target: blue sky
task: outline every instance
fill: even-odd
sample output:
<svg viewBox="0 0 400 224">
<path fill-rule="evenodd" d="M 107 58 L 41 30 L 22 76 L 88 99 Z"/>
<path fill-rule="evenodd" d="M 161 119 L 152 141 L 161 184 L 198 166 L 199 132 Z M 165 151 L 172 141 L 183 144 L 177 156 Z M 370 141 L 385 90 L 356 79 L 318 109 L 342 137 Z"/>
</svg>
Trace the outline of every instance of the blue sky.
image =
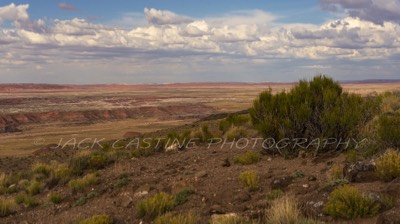
<svg viewBox="0 0 400 224">
<path fill-rule="evenodd" d="M 41 83 L 147 83 L 232 81 L 237 82 L 292 81 L 323 73 L 340 80 L 373 79 L 398 79 L 400 52 L 400 0 L 316 0 L 294 1 L 224 0 L 214 1 L 208 0 L 191 2 L 174 0 L 168 1 L 153 0 L 141 1 L 84 1 L 26 0 L 22 1 L 1 1 L 0 9 L 0 83 L 30 82 Z"/>
</svg>

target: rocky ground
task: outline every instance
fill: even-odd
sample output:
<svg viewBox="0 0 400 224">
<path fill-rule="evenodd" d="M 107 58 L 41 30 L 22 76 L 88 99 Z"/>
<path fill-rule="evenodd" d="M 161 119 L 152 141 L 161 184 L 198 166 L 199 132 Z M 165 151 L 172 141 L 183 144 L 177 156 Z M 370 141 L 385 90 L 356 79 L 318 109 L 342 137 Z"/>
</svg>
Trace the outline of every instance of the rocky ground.
<svg viewBox="0 0 400 224">
<path fill-rule="evenodd" d="M 219 144 L 214 146 L 201 145 L 197 147 L 180 151 L 158 153 L 150 157 L 132 158 L 121 159 L 99 171 L 100 182 L 80 193 L 72 194 L 69 187 L 64 185 L 58 185 L 51 190 L 45 189 L 38 197 L 42 204 L 35 208 L 25 208 L 22 204 L 18 209 L 17 213 L 0 219 L 0 223 L 72 223 L 97 214 L 107 214 L 114 218 L 117 223 L 151 223 L 138 217 L 135 206 L 139 201 L 160 192 L 175 194 L 184 189 L 193 189 L 194 193 L 189 196 L 187 202 L 174 208 L 174 211 L 183 212 L 193 211 L 200 216 L 200 223 L 208 223 L 213 214 L 235 213 L 242 216 L 250 217 L 257 220 L 262 216 L 271 202 L 265 196 L 274 189 L 280 189 L 295 196 L 305 216 L 312 217 L 327 223 L 399 223 L 398 207 L 391 208 L 372 218 L 348 221 L 340 219 L 334 219 L 323 214 L 323 206 L 334 187 L 329 185 L 331 169 L 337 165 L 344 168 L 345 176 L 351 181 L 351 185 L 355 186 L 366 194 L 373 195 L 389 194 L 395 195 L 400 192 L 400 181 L 396 180 L 389 184 L 381 182 L 373 174 L 372 168 L 368 168 L 369 161 L 354 163 L 347 163 L 344 154 L 338 154 L 322 155 L 316 158 L 303 152 L 298 158 L 287 160 L 279 156 L 262 154 L 260 162 L 249 165 L 242 165 L 234 163 L 234 158 L 250 149 L 231 148 L 227 145 L 221 148 Z M 3 165 L 11 166 L 14 159 L 20 170 L 27 169 L 33 161 L 66 160 L 73 152 L 69 151 L 43 150 L 35 155 L 23 158 L 9 158 L 7 163 L 3 157 L 1 161 L 1 170 L 9 168 Z M 260 190 L 250 191 L 238 181 L 241 171 L 254 170 L 260 177 Z M 52 192 L 58 192 L 65 199 L 58 205 L 47 202 L 47 197 Z M 87 200 L 85 204 L 78 206 L 75 202 L 91 192 L 95 192 L 94 197 Z M 124 184 L 118 185 L 122 176 L 126 180 Z M 262 152 L 258 146 L 256 150 Z"/>
</svg>

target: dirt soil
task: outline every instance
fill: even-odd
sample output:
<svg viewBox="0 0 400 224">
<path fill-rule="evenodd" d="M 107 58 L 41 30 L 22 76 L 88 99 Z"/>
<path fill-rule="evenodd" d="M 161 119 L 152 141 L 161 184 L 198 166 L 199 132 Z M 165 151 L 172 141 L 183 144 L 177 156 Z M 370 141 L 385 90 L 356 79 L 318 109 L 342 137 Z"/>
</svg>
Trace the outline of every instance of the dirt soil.
<svg viewBox="0 0 400 224">
<path fill-rule="evenodd" d="M 232 149 L 228 146 L 223 147 L 217 146 L 202 146 L 182 151 L 167 153 L 159 153 L 151 157 L 120 160 L 100 171 L 101 183 L 80 194 L 73 195 L 66 186 L 57 187 L 51 191 L 58 192 L 66 198 L 59 206 L 48 203 L 34 209 L 21 208 L 20 212 L 8 217 L 0 219 L 0 223 L 73 223 L 96 214 L 108 214 L 115 218 L 116 223 L 151 223 L 146 220 L 138 219 L 135 209 L 135 204 L 140 200 L 161 191 L 174 194 L 188 187 L 195 189 L 195 194 L 189 196 L 188 202 L 175 208 L 174 211 L 182 212 L 193 211 L 200 215 L 202 223 L 207 223 L 212 213 L 235 213 L 255 218 L 261 216 L 268 205 L 266 194 L 271 191 L 272 182 L 278 178 L 290 176 L 300 170 L 305 176 L 294 178 L 285 191 L 294 194 L 300 203 L 315 201 L 325 201 L 331 190 L 324 188 L 329 178 L 327 173 L 333 164 L 344 165 L 344 155 L 321 157 L 317 160 L 311 157 L 286 160 L 281 157 L 267 155 L 263 155 L 261 161 L 252 165 L 244 165 L 234 164 L 233 160 L 235 156 L 246 151 L 246 149 Z M 239 174 L 247 170 L 254 170 L 260 175 L 260 190 L 253 192 L 248 191 L 238 180 Z M 371 183 L 352 184 L 369 192 L 380 192 L 385 187 L 384 183 L 378 181 Z M 320 216 L 319 220 L 331 223 L 376 223 L 376 218 L 346 222 L 342 220 L 334 220 L 330 217 Z M 77 199 L 91 192 L 97 192 L 98 196 L 91 199 L 84 205 L 75 207 L 71 206 Z M 113 189 L 113 185 L 118 181 L 118 176 L 125 172 L 129 180 L 128 184 L 118 189 Z M 36 159 L 51 158 L 56 158 L 54 152 L 49 152 L 36 155 Z M 41 200 L 45 201 L 50 190 L 41 194 Z M 134 194 L 148 190 L 148 194 L 140 196 Z M 311 176 L 316 178 L 314 182 L 309 180 Z M 23 159 L 27 164 L 29 164 L 29 159 Z M 60 158 L 64 157 L 58 151 Z"/>
</svg>

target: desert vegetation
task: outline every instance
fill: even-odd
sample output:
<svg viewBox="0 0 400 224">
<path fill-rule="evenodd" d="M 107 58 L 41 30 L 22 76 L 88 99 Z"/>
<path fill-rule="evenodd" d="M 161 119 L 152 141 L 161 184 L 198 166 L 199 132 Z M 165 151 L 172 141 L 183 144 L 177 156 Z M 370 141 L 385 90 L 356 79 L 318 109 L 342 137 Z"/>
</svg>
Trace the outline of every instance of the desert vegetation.
<svg viewBox="0 0 400 224">
<path fill-rule="evenodd" d="M 43 151 L 30 157 L 9 158 L 0 161 L 3 167 L 13 167 L 10 163 L 17 164 L 21 167 L 12 172 L 5 169 L 0 173 L 0 217 L 7 222 L 15 219 L 21 222 L 29 218 L 40 220 L 42 214 L 49 214 L 49 219 L 55 223 L 65 220 L 77 223 L 188 223 L 323 223 L 360 222 L 371 219 L 396 219 L 389 214 L 397 214 L 400 197 L 399 185 L 400 171 L 399 140 L 400 94 L 393 92 L 380 94 L 360 95 L 345 91 L 338 83 L 326 76 L 318 76 L 310 80 L 302 80 L 290 90 L 278 91 L 267 90 L 257 97 L 249 111 L 214 115 L 194 123 L 143 134 L 138 137 L 128 137 L 114 141 L 106 141 L 92 148 L 88 142 L 83 150 L 69 146 L 64 149 Z M 285 139 L 300 138 L 319 142 L 306 147 L 300 145 L 282 144 L 271 147 L 262 141 L 249 143 L 238 139 Z M 355 139 L 359 145 L 329 144 L 322 148 L 324 139 Z M 190 145 L 185 144 L 194 139 Z"/>
</svg>

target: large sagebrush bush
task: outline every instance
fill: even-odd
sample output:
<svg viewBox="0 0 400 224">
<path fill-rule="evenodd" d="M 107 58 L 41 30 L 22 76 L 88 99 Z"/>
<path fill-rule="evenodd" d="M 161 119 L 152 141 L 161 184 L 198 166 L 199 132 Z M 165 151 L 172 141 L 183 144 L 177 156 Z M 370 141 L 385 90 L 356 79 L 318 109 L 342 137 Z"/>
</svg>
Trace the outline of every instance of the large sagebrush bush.
<svg viewBox="0 0 400 224">
<path fill-rule="evenodd" d="M 288 92 L 281 92 L 273 95 L 271 89 L 263 92 L 259 96 L 254 102 L 250 112 L 252 122 L 255 127 L 264 137 L 278 140 L 286 138 L 292 139 L 299 138 L 306 138 L 310 140 L 317 139 L 324 139 L 333 138 L 342 140 L 357 137 L 360 128 L 376 114 L 379 109 L 379 101 L 372 97 L 368 97 L 364 98 L 357 94 L 344 92 L 341 86 L 330 78 L 321 75 L 315 77 L 310 81 L 302 80 Z M 295 147 L 288 145 L 286 153 L 290 154 L 297 151 Z M 322 151 L 337 149 L 336 145 L 327 145 Z"/>
</svg>

